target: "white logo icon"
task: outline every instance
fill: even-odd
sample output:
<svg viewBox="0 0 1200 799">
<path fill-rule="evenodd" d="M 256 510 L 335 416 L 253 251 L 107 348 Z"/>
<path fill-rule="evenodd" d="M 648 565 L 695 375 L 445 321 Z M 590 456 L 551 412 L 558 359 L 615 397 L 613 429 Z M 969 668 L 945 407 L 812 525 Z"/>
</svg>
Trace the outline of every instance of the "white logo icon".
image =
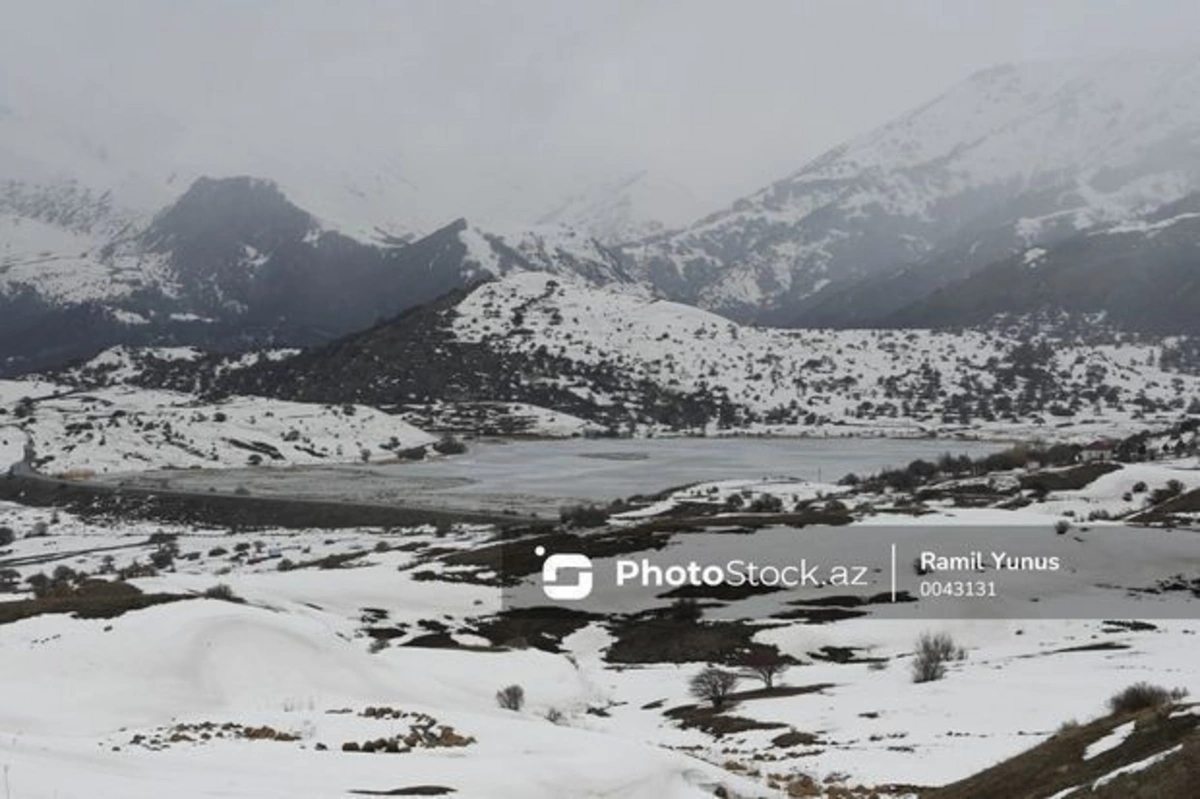
<svg viewBox="0 0 1200 799">
<path fill-rule="evenodd" d="M 545 595 L 552 600 L 579 601 L 589 596 L 593 588 L 592 560 L 583 554 L 568 553 L 551 555 L 544 561 L 542 569 L 542 588 Z M 563 571 L 576 571 L 574 581 L 559 581 L 559 574 Z M 534 550 L 538 558 L 546 555 L 545 547 L 539 546 Z"/>
</svg>

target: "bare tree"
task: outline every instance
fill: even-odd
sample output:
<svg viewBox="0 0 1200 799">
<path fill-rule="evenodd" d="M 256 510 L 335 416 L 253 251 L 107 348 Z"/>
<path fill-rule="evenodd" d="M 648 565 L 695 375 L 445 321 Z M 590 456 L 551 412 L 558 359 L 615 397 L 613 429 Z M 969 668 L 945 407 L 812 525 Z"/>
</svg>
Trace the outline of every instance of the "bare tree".
<svg viewBox="0 0 1200 799">
<path fill-rule="evenodd" d="M 767 690 L 773 689 L 776 679 L 786 671 L 791 665 L 775 648 L 756 648 L 742 658 L 740 665 L 755 678 L 761 680 Z"/>
<path fill-rule="evenodd" d="M 692 696 L 699 700 L 710 702 L 715 709 L 721 709 L 736 686 L 739 678 L 735 673 L 709 666 L 692 678 L 689 684 L 689 689 Z"/>
</svg>

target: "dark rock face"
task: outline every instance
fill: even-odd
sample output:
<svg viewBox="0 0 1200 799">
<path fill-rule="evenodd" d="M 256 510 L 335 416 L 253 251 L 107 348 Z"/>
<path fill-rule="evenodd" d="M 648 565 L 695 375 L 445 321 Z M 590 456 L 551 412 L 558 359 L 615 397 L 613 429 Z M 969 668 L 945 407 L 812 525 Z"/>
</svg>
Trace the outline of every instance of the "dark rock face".
<svg viewBox="0 0 1200 799">
<path fill-rule="evenodd" d="M 321 228 L 308 213 L 290 203 L 273 183 L 253 178 L 199 179 L 178 201 L 157 215 L 143 232 L 125 236 L 89 255 L 97 265 L 115 275 L 129 263 L 159 263 L 158 281 L 106 300 L 65 301 L 48 299 L 27 284 L 0 295 L 0 376 L 48 368 L 94 354 L 113 345 L 193 345 L 217 350 L 309 345 L 327 341 L 437 297 L 467 282 L 467 251 L 459 236 L 467 224 L 461 219 L 412 244 L 371 245 Z M 43 202 L 31 208 L 56 220 L 76 218 L 60 202 L 50 207 Z"/>
<path fill-rule="evenodd" d="M 1133 222 L 1098 227 L 1042 250 L 1029 250 L 989 265 L 875 320 L 882 326 L 921 327 L 985 324 L 997 314 L 1030 315 L 1048 311 L 1064 311 L 1077 314 L 1103 314 L 1108 322 L 1122 328 L 1160 334 L 1200 334 L 1200 222 L 1200 195 L 1193 195 Z"/>
</svg>

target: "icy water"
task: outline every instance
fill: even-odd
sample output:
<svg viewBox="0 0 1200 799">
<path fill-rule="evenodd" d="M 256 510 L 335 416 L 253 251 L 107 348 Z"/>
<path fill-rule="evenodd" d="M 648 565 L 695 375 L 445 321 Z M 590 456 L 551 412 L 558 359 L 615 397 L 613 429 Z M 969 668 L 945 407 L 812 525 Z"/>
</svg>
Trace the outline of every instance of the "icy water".
<svg viewBox="0 0 1200 799">
<path fill-rule="evenodd" d="M 848 473 L 868 474 L 890 466 L 901 466 L 917 458 L 933 459 L 945 452 L 978 456 L 1004 448 L 998 443 L 915 439 L 818 439 L 708 438 L 704 439 L 579 439 L 569 440 L 473 441 L 464 455 L 421 462 L 203 471 L 176 471 L 114 476 L 120 479 L 178 489 L 231 491 L 243 486 L 254 494 L 288 495 L 433 507 L 450 507 L 554 514 L 564 504 L 645 494 L 700 481 L 778 476 L 833 482 Z"/>
</svg>

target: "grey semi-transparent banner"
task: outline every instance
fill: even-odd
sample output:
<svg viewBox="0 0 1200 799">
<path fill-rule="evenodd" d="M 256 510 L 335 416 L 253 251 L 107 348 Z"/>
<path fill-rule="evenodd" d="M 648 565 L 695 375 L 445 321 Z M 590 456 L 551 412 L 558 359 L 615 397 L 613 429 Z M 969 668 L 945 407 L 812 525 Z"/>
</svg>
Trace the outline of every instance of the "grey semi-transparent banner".
<svg viewBox="0 0 1200 799">
<path fill-rule="evenodd" d="M 692 601 L 735 618 L 824 621 L 864 616 L 895 619 L 1055 619 L 1200 618 L 1200 533 L 1183 530 L 1048 522 L 1016 526 L 952 526 L 923 524 L 918 516 L 902 524 L 686 530 L 655 532 L 617 530 L 507 542 L 499 565 L 506 610 L 562 609 L 601 614 L 637 614 Z"/>
</svg>

